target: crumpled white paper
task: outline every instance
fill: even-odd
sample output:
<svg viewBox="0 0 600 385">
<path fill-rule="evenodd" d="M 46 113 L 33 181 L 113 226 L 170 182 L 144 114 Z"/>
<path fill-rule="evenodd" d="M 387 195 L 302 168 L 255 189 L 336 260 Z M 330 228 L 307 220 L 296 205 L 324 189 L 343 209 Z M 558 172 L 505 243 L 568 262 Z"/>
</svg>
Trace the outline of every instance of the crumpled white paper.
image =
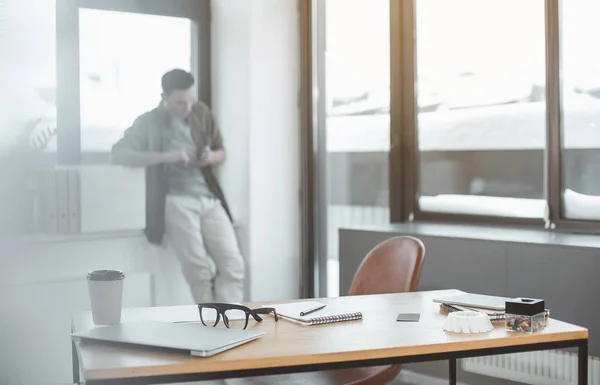
<svg viewBox="0 0 600 385">
<path fill-rule="evenodd" d="M 456 333 L 484 333 L 493 330 L 494 328 L 487 314 L 473 311 L 459 311 L 450 313 L 443 325 L 443 330 Z"/>
</svg>

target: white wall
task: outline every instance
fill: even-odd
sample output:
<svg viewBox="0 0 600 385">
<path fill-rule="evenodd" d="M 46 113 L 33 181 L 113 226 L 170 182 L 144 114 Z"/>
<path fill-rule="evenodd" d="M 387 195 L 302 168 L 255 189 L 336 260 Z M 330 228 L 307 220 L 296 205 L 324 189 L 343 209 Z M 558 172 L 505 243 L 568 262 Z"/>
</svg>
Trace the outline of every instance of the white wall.
<svg viewBox="0 0 600 385">
<path fill-rule="evenodd" d="M 212 31 L 211 29 L 212 45 L 212 109 L 223 135 L 227 153 L 227 162 L 220 170 L 221 182 L 235 221 L 238 226 L 238 239 L 245 258 L 248 264 L 249 226 L 249 203 L 247 196 L 249 180 L 248 163 L 250 149 L 248 145 L 250 124 L 249 117 L 250 106 L 249 102 L 250 76 L 248 36 L 251 22 L 247 16 L 252 1 L 213 1 L 211 7 Z M 249 278 L 245 286 L 249 289 Z"/>
<path fill-rule="evenodd" d="M 70 348 L 70 316 L 72 312 L 89 309 L 85 275 L 87 271 L 100 268 L 122 268 L 126 273 L 124 300 L 126 306 L 153 306 L 154 279 L 153 264 L 157 258 L 141 235 L 113 239 L 29 244 L 11 242 L 12 246 L 5 241 L 1 243 L 0 270 L 0 343 L 3 352 L 0 356 L 0 383 L 7 385 L 46 384 L 68 383 L 71 377 Z"/>
<path fill-rule="evenodd" d="M 298 101 L 300 82 L 299 60 L 300 44 L 297 4 L 296 0 L 212 0 L 212 30 L 213 110 L 224 134 L 228 160 L 222 171 L 223 186 L 232 206 L 236 220 L 240 226 L 240 238 L 248 265 L 249 298 L 253 300 L 296 299 L 299 293 L 300 269 L 300 211 L 299 114 Z"/>
<path fill-rule="evenodd" d="M 172 255 L 149 244 L 141 230 L 145 222 L 144 211 L 144 170 L 132 170 L 111 166 L 81 167 L 79 175 L 82 186 L 78 195 L 68 195 L 70 199 L 78 196 L 83 229 L 95 230 L 95 233 L 46 235 L 40 234 L 25 236 L 0 234 L 0 347 L 0 385 L 52 384 L 67 383 L 71 380 L 71 352 L 70 335 L 71 313 L 90 309 L 85 274 L 93 269 L 120 269 L 125 272 L 124 307 L 193 303 L 176 258 Z M 0 215 L 14 226 L 20 216 L 27 215 L 23 210 L 10 217 L 4 205 L 0 210 Z M 5 203 L 7 208 L 14 203 L 14 197 L 23 192 L 15 187 Z M 0 191 L 10 191 L 13 183 L 0 184 Z M 0 167 L 15 169 L 15 164 L 0 164 Z M 97 184 L 102 180 L 110 180 L 115 183 Z M 108 229 L 116 231 L 111 233 L 98 233 Z M 59 189 L 63 195 L 67 193 L 66 189 Z"/>
</svg>

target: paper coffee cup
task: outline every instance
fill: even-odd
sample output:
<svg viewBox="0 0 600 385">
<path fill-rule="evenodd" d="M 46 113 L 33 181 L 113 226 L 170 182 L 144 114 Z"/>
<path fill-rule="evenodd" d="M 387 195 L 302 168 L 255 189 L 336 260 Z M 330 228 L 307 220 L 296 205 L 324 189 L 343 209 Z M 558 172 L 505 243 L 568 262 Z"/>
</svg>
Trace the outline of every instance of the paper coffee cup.
<svg viewBox="0 0 600 385">
<path fill-rule="evenodd" d="M 122 299 L 124 274 L 121 270 L 96 270 L 88 273 L 87 278 L 89 292 L 92 311 L 93 321 L 95 325 L 110 325 L 119 324 L 121 320 Z"/>
</svg>

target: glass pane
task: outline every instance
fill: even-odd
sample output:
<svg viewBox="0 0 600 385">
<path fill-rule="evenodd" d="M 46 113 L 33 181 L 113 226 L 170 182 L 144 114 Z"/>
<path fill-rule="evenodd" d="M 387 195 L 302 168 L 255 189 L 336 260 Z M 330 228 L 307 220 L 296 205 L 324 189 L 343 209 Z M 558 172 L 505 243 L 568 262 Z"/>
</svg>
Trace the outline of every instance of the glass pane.
<svg viewBox="0 0 600 385">
<path fill-rule="evenodd" d="M 338 229 L 343 226 L 363 224 L 389 224 L 388 157 L 390 142 L 390 79 L 389 0 L 326 0 L 326 76 L 327 114 L 326 118 L 327 170 L 327 223 L 328 291 L 329 296 L 338 295 Z"/>
<path fill-rule="evenodd" d="M 562 88 L 563 149 L 562 158 L 563 163 L 564 215 L 569 219 L 600 220 L 600 51 L 594 48 L 600 28 L 597 20 L 600 15 L 600 3 L 596 0 L 569 0 L 562 2 L 561 25 L 562 34 L 561 39 Z"/>
<path fill-rule="evenodd" d="M 47 128 L 54 130 L 56 126 L 56 51 L 55 0 L 2 0 L 0 10 L 0 83 L 4 92 L 0 91 L 0 101 L 4 108 L 0 118 L 0 154 L 15 146 L 25 128 L 15 129 L 13 127 L 24 127 L 29 122 L 38 122 L 32 136 L 33 142 Z M 44 141 L 44 150 L 56 152 L 56 140 L 54 136 L 48 143 Z"/>
<path fill-rule="evenodd" d="M 2 108 L 0 115 L 0 181 L 0 234 L 29 233 L 37 233 L 36 210 L 36 203 L 40 189 L 36 173 L 38 168 L 52 168 L 56 161 L 56 51 L 55 0 L 0 0 L 0 104 Z"/>
<path fill-rule="evenodd" d="M 82 151 L 87 156 L 100 154 L 107 159 L 112 145 L 122 137 L 124 130 L 130 126 L 137 116 L 156 107 L 161 99 L 161 76 L 170 69 L 179 68 L 190 71 L 192 60 L 192 23 L 190 19 L 110 11 L 87 9 L 80 9 L 79 16 L 80 20 L 81 130 Z"/>
<path fill-rule="evenodd" d="M 420 195 L 419 204 L 422 211 L 464 214 L 532 218 L 542 218 L 545 212 L 544 173 L 545 127 L 545 14 L 544 0 L 417 0 L 417 27 L 418 135 L 420 158 Z"/>
</svg>

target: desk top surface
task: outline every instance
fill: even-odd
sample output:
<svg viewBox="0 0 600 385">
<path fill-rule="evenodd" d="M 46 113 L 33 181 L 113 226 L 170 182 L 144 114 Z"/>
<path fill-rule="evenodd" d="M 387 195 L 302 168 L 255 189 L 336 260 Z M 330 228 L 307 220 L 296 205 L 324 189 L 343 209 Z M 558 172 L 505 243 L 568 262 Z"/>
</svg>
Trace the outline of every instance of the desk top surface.
<svg viewBox="0 0 600 385">
<path fill-rule="evenodd" d="M 333 298 L 318 300 L 340 308 L 361 311 L 363 315 L 363 320 L 313 326 L 305 326 L 281 319 L 276 323 L 271 316 L 265 316 L 262 324 L 249 320 L 248 329 L 265 331 L 267 335 L 257 340 L 209 358 L 192 357 L 188 354 L 151 351 L 142 347 L 118 346 L 96 343 L 75 343 L 84 377 L 89 380 L 211 372 L 267 368 L 311 364 L 453 352 L 551 342 L 575 340 L 589 338 L 587 329 L 552 319 L 544 331 L 532 335 L 507 332 L 503 327 L 496 327 L 492 332 L 480 334 L 456 334 L 446 332 L 441 328 L 446 316 L 440 312 L 439 305 L 433 302 L 434 297 L 461 294 L 455 290 Z M 167 307 L 123 310 L 122 322 L 136 321 L 147 317 L 154 319 L 173 310 Z M 73 316 L 73 329 L 77 332 L 94 328 L 90 311 Z M 420 321 L 415 323 L 402 323 L 395 321 L 398 313 L 421 313 Z M 268 303 L 248 304 L 251 308 L 261 306 Z"/>
</svg>

